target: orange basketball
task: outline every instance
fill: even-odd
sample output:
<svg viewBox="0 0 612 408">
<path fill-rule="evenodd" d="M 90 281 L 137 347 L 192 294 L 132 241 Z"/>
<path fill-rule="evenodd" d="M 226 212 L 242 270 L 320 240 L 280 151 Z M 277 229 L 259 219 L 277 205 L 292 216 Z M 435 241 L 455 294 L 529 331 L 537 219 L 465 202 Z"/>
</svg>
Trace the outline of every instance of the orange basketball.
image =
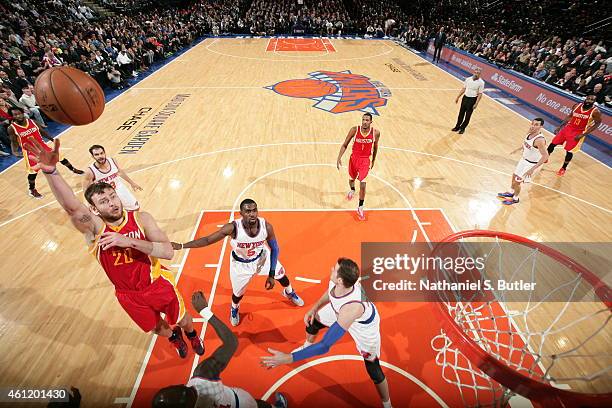
<svg viewBox="0 0 612 408">
<path fill-rule="evenodd" d="M 105 100 L 103 90 L 93 78 L 81 70 L 66 66 L 61 66 L 45 70 L 37 78 L 35 84 L 35 96 L 38 104 L 46 115 L 54 121 L 70 125 L 83 125 L 91 123 L 97 119 L 104 112 Z"/>
<path fill-rule="evenodd" d="M 330 95 L 336 92 L 338 88 L 332 83 L 314 79 L 293 79 L 280 82 L 273 86 L 273 90 L 278 93 L 286 96 L 306 98 L 315 98 Z"/>
</svg>

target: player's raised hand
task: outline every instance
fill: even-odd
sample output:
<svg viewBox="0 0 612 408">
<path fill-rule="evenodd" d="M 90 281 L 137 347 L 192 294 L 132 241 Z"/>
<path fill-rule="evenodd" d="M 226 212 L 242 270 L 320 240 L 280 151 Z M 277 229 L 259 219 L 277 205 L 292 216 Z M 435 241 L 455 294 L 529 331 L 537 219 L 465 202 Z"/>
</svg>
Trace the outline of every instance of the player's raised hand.
<svg viewBox="0 0 612 408">
<path fill-rule="evenodd" d="M 194 308 L 198 313 L 208 305 L 205 297 L 201 291 L 197 291 L 192 294 L 192 304 Z"/>
<path fill-rule="evenodd" d="M 54 139 L 54 147 L 52 151 L 48 151 L 44 148 L 48 147 L 37 140 L 35 138 L 31 143 L 31 151 L 34 156 L 37 163 L 33 168 L 35 170 L 41 170 L 46 173 L 51 173 L 55 170 L 57 162 L 59 161 L 59 153 L 60 143 L 59 139 Z"/>
<path fill-rule="evenodd" d="M 265 356 L 261 357 L 261 365 L 269 368 L 273 368 L 285 364 L 289 364 L 293 362 L 293 358 L 292 354 L 285 353 L 269 348 L 268 347 L 268 351 L 273 355 L 269 356 Z"/>
<path fill-rule="evenodd" d="M 106 232 L 102 234 L 98 244 L 103 250 L 116 246 L 117 247 L 130 247 L 131 243 L 128 237 L 116 232 Z"/>
<path fill-rule="evenodd" d="M 337 169 L 340 170 L 341 165 L 342 167 L 341 158 L 338 158 L 337 161 Z"/>
<path fill-rule="evenodd" d="M 171 243 L 173 250 L 182 250 L 183 248 L 183 244 L 175 242 L 171 242 Z"/>
<path fill-rule="evenodd" d="M 265 284 L 265 288 L 266 290 L 270 290 L 273 289 L 274 285 L 275 285 L 275 281 L 274 277 L 268 277 L 266 280 Z"/>
</svg>

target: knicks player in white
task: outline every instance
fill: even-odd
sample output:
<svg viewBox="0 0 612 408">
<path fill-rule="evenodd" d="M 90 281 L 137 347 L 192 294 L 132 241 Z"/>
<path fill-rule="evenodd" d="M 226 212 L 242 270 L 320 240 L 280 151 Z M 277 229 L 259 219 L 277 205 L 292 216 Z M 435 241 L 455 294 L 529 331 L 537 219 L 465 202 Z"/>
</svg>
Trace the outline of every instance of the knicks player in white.
<svg viewBox="0 0 612 408">
<path fill-rule="evenodd" d="M 360 274 L 358 265 L 352 260 L 340 257 L 332 269 L 328 289 L 304 317 L 304 322 L 306 326 L 307 338 L 303 346 L 296 349 L 290 354 L 268 349 L 272 355 L 261 357 L 262 365 L 273 368 L 283 364 L 289 364 L 326 353 L 347 331 L 355 341 L 358 352 L 363 356 L 367 372 L 374 383 L 381 398 L 383 407 L 387 408 L 391 407 L 388 383 L 381 368 L 379 360 L 381 347 L 380 324 L 380 317 L 374 303 L 362 299 L 362 292 L 360 283 L 358 282 Z M 314 343 L 317 334 L 324 326 L 329 328 L 320 342 Z"/>
<path fill-rule="evenodd" d="M 187 248 L 198 248 L 210 245 L 230 236 L 232 249 L 230 267 L 230 277 L 232 288 L 232 303 L 230 313 L 230 321 L 233 326 L 237 326 L 240 322 L 239 311 L 239 304 L 243 297 L 249 283 L 258 274 L 268 275 L 264 286 L 268 290 L 273 288 L 277 279 L 283 288 L 282 294 L 297 306 L 303 306 L 304 302 L 296 293 L 292 287 L 283 267 L 278 260 L 279 248 L 272 225 L 258 215 L 257 204 L 251 199 L 244 199 L 240 205 L 240 213 L 242 218 L 226 224 L 219 230 L 207 236 L 183 244 L 172 242 L 172 246 L 176 250 Z"/>
<path fill-rule="evenodd" d="M 96 160 L 88 168 L 85 174 L 83 184 L 83 192 L 92 184 L 98 182 L 104 182 L 110 184 L 115 190 L 125 209 L 134 211 L 139 209 L 139 203 L 132 193 L 123 182 L 122 179 L 129 183 L 133 190 L 142 190 L 142 188 L 130 178 L 127 174 L 118 164 L 114 159 L 107 157 L 103 146 L 99 145 L 94 145 L 89 148 L 90 155 Z"/>
<path fill-rule="evenodd" d="M 198 364 L 194 371 L 193 376 L 185 385 L 175 385 L 164 388 L 157 392 L 152 403 L 153 408 L 287 408 L 287 401 L 284 395 L 276 392 L 276 400 L 274 406 L 262 400 L 256 400 L 246 391 L 240 388 L 228 387 L 221 382 L 220 375 L 229 363 L 238 347 L 238 340 L 228 327 L 212 313 L 202 292 L 194 292 L 192 296 L 192 304 L 194 308 L 214 329 L 222 343 L 210 356 Z"/>
<path fill-rule="evenodd" d="M 511 187 L 510 191 L 502 193 L 498 193 L 498 198 L 504 199 L 503 204 L 508 205 L 519 203 L 519 196 L 522 183 L 530 183 L 533 176 L 542 168 L 543 164 L 547 162 L 549 154 L 546 148 L 546 140 L 541 131 L 545 121 L 541 118 L 535 118 L 532 121 L 527 135 L 523 141 L 523 145 L 509 154 L 513 154 L 523 149 L 523 154 L 516 167 L 512 176 Z"/>
</svg>

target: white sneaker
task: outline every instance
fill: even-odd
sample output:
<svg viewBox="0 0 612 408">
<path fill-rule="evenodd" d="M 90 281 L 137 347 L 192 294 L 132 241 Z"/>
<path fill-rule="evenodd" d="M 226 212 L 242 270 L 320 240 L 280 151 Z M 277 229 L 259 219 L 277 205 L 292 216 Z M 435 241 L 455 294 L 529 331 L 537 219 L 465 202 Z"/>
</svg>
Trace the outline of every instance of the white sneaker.
<svg viewBox="0 0 612 408">
<path fill-rule="evenodd" d="M 293 304 L 297 306 L 304 306 L 304 302 L 296 293 L 294 289 L 291 293 L 286 293 L 285 289 L 282 290 L 282 295 L 287 298 L 290 299 Z"/>
<path fill-rule="evenodd" d="M 230 306 L 230 321 L 233 327 L 238 326 L 240 322 L 239 309 L 240 308 L 234 308 Z"/>
</svg>

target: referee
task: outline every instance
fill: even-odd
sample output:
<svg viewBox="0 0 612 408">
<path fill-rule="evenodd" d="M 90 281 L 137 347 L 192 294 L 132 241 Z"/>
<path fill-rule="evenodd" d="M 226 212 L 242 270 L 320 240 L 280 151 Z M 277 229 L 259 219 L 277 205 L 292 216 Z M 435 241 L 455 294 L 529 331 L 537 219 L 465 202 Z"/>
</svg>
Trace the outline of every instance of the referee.
<svg viewBox="0 0 612 408">
<path fill-rule="evenodd" d="M 474 75 L 465 79 L 463 87 L 454 102 L 458 103 L 460 97 L 463 96 L 457 122 L 452 131 L 456 131 L 460 134 L 463 134 L 470 120 L 473 111 L 477 106 L 482 96 L 484 88 L 484 81 L 480 78 L 481 72 L 481 68 L 474 68 Z"/>
</svg>

